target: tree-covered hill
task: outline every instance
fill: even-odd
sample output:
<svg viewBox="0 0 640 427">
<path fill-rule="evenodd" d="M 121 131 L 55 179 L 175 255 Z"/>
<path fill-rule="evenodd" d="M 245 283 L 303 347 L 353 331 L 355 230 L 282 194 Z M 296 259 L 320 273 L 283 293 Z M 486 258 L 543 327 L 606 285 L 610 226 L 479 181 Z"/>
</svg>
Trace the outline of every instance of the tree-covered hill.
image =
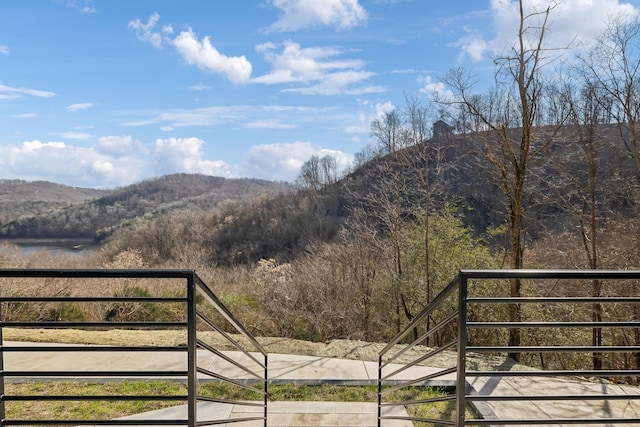
<svg viewBox="0 0 640 427">
<path fill-rule="evenodd" d="M 57 193 L 49 190 L 54 188 L 60 193 L 66 187 L 44 182 L 32 183 L 21 189 L 25 200 L 38 204 L 38 209 L 21 212 L 6 208 L 3 212 L 0 236 L 5 238 L 18 237 L 38 238 L 65 237 L 95 237 L 100 230 L 107 231 L 114 229 L 124 221 L 162 211 L 182 208 L 197 207 L 203 209 L 210 209 L 226 201 L 250 198 L 262 193 L 280 192 L 286 188 L 285 184 L 253 179 L 228 179 L 217 177 L 193 174 L 174 174 L 144 181 L 110 191 L 90 190 L 78 191 L 73 199 L 71 190 L 67 190 L 70 196 L 55 198 Z M 10 183 L 2 182 L 0 186 L 0 194 L 10 194 Z M 79 194 L 87 194 L 83 199 Z"/>
<path fill-rule="evenodd" d="M 106 195 L 110 191 L 88 188 L 82 188 L 63 185 L 44 181 L 0 180 L 0 225 L 25 215 L 32 215 L 79 203 Z"/>
</svg>

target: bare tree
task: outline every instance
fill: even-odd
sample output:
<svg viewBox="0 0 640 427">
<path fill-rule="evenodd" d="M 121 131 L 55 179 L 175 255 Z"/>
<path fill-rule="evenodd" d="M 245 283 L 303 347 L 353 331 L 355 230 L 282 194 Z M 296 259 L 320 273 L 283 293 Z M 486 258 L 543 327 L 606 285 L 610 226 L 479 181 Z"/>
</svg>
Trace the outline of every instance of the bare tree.
<svg viewBox="0 0 640 427">
<path fill-rule="evenodd" d="M 568 84 L 564 86 L 563 96 L 570 108 L 569 126 L 571 139 L 565 143 L 570 151 L 556 162 L 562 187 L 560 191 L 570 209 L 578 220 L 580 236 L 589 269 L 600 269 L 600 231 L 603 203 L 601 196 L 603 191 L 599 171 L 599 161 L 605 148 L 605 141 L 598 128 L 602 107 L 598 100 L 600 94 L 596 86 L 587 82 L 583 88 Z M 597 302 L 592 304 L 591 316 L 594 323 L 600 323 L 603 318 L 603 305 Z M 592 346 L 601 347 L 603 341 L 602 328 L 594 327 L 592 331 Z M 596 279 L 592 281 L 591 295 L 595 298 L 602 297 L 602 282 Z M 592 353 L 593 370 L 601 370 L 603 365 L 602 353 L 596 351 Z"/>
<path fill-rule="evenodd" d="M 498 68 L 496 74 L 497 88 L 484 98 L 470 93 L 474 82 L 473 78 L 460 69 L 450 71 L 445 81 L 454 92 L 454 104 L 468 113 L 479 126 L 490 131 L 484 134 L 483 154 L 494 172 L 505 199 L 505 215 L 509 241 L 507 247 L 510 268 L 519 269 L 524 267 L 525 233 L 525 196 L 527 189 L 527 177 L 531 161 L 546 149 L 565 120 L 560 119 L 557 127 L 546 133 L 535 132 L 544 86 L 543 71 L 552 61 L 545 56 L 549 51 L 544 44 L 549 24 L 549 16 L 555 4 L 541 11 L 525 12 L 523 0 L 519 0 L 519 24 L 516 42 L 505 53 L 494 60 Z M 522 321 L 522 312 L 520 304 L 510 304 L 510 321 L 517 322 Z M 510 330 L 509 345 L 519 347 L 521 340 L 521 331 L 514 327 Z M 522 280 L 511 280 L 510 293 L 513 298 L 521 296 Z M 519 361 L 519 353 L 513 353 L 509 355 Z"/>
<path fill-rule="evenodd" d="M 599 37 L 595 46 L 588 56 L 583 58 L 583 63 L 587 71 L 586 75 L 604 94 L 602 101 L 610 116 L 619 125 L 620 135 L 625 142 L 626 148 L 633 158 L 638 172 L 640 172 L 640 18 L 620 15 L 611 19 L 605 33 Z M 635 327 L 633 339 L 636 345 L 640 344 L 640 329 Z M 633 312 L 633 320 L 640 321 L 640 308 L 636 307 Z M 636 367 L 640 367 L 640 353 L 635 353 L 635 361 Z M 634 294 L 638 293 L 635 288 Z"/>
<path fill-rule="evenodd" d="M 583 57 L 582 61 L 585 67 L 585 77 L 603 94 L 598 100 L 609 118 L 619 124 L 622 136 L 640 172 L 640 21 L 638 17 L 617 16 L 610 20 L 606 31 L 597 40 L 596 44 L 587 56 Z"/>
<path fill-rule="evenodd" d="M 339 175 L 336 158 L 330 155 L 326 155 L 321 158 L 314 154 L 310 159 L 303 164 L 296 180 L 297 185 L 304 189 L 310 190 L 316 193 L 326 186 L 336 184 L 339 178 Z"/>
<path fill-rule="evenodd" d="M 399 149 L 406 145 L 406 139 L 405 130 L 399 112 L 394 110 L 384 113 L 381 117 L 375 120 L 371 123 L 371 135 L 376 139 L 380 146 L 383 153 L 388 154 L 396 152 Z"/>
</svg>

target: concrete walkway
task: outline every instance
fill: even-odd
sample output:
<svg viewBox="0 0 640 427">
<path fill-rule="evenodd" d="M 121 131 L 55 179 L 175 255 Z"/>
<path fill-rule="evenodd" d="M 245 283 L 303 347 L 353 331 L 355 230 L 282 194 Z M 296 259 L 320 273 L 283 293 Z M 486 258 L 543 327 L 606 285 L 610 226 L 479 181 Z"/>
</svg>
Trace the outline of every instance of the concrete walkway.
<svg viewBox="0 0 640 427">
<path fill-rule="evenodd" d="M 73 345 L 69 345 L 70 351 L 61 352 L 53 351 L 23 352 L 5 352 L 4 357 L 4 370 L 9 371 L 98 371 L 111 370 L 139 372 L 165 370 L 187 370 L 186 353 L 164 352 L 73 352 Z M 269 380 L 271 384 L 286 383 L 309 384 L 371 385 L 377 383 L 377 364 L 373 362 L 278 354 L 268 354 Z M 288 402 L 270 401 L 268 405 L 268 426 L 299 426 L 303 427 L 332 426 L 377 426 L 377 404 L 357 402 Z M 198 421 L 233 419 L 261 416 L 264 410 L 260 407 L 204 402 L 200 402 L 197 409 Z M 250 375 L 229 362 L 206 351 L 198 351 L 198 366 L 234 379 L 248 379 Z M 125 420 L 156 419 L 185 419 L 187 415 L 186 404 L 174 407 L 126 417 Z M 241 352 L 224 352 L 235 360 L 259 372 L 259 368 L 251 359 Z M 4 341 L 5 346 L 60 346 L 60 344 L 10 342 Z M 402 416 L 408 416 L 404 407 L 388 407 L 383 414 Z M 391 420 L 384 425 L 391 427 L 412 427 L 412 422 Z M 263 422 L 233 422 L 229 426 L 247 427 L 262 426 Z M 135 379 L 140 377 L 121 376 L 117 378 L 109 377 L 109 381 L 120 379 Z M 408 370 L 404 375 L 408 378 L 417 372 Z M 8 381 L 19 381 L 22 379 L 8 377 Z M 434 368 L 424 368 L 426 372 L 434 372 Z M 105 379 L 95 376 L 97 382 Z M 253 355 L 259 360 L 263 356 Z M 78 380 L 70 376 L 69 380 Z"/>
<path fill-rule="evenodd" d="M 142 352 L 132 353 L 110 352 L 55 352 L 40 351 L 22 353 L 4 352 L 4 367 L 5 371 L 117 370 L 141 372 L 156 370 L 187 370 L 185 353 L 158 353 Z M 634 418 L 640 420 L 640 400 L 626 399 L 620 400 L 580 400 L 497 402 L 477 404 L 484 418 L 497 419 L 604 418 Z M 351 360 L 276 354 L 269 354 L 269 379 L 271 383 L 284 383 L 364 385 L 377 384 L 377 363 Z M 268 426 L 375 426 L 377 421 L 377 405 L 373 403 L 309 402 L 268 402 Z M 560 396 L 577 396 L 588 394 L 620 395 L 640 398 L 640 388 L 548 377 L 524 377 L 512 376 L 499 378 L 487 377 L 473 378 L 468 382 L 474 395 L 519 395 L 546 394 Z M 201 403 L 198 408 L 199 420 L 238 418 L 260 415 L 262 408 L 214 403 Z M 198 365 L 231 378 L 240 379 L 248 377 L 246 373 L 218 357 L 203 351 L 198 353 Z M 186 406 L 180 406 L 150 413 L 137 415 L 129 419 L 155 417 L 176 419 L 186 417 Z M 440 370 L 427 367 L 414 367 L 401 373 L 400 378 L 415 379 Z M 241 353 L 224 352 L 250 366 L 250 359 Z M 454 385 L 455 377 L 450 375 L 440 379 L 439 385 Z M 408 427 L 413 424 L 403 421 L 386 421 L 384 425 Z M 396 415 L 407 414 L 402 406 L 386 409 Z M 232 423 L 239 426 L 262 425 L 261 423 Z M 26 343 L 4 342 L 4 345 L 30 345 Z M 400 364 L 388 368 L 394 371 Z"/>
<path fill-rule="evenodd" d="M 468 380 L 474 395 L 513 396 L 540 395 L 566 397 L 571 396 L 597 395 L 629 397 L 633 399 L 612 400 L 580 400 L 579 397 L 563 400 L 538 401 L 524 400 L 512 402 L 493 402 L 476 404 L 484 419 L 567 419 L 571 418 L 594 419 L 626 418 L 638 420 L 634 425 L 640 425 L 640 388 L 636 387 L 574 380 L 562 378 L 540 377 L 521 377 L 514 376 L 501 378 L 479 377 Z M 606 422 L 602 424 L 589 424 L 593 426 L 613 426 Z"/>
</svg>

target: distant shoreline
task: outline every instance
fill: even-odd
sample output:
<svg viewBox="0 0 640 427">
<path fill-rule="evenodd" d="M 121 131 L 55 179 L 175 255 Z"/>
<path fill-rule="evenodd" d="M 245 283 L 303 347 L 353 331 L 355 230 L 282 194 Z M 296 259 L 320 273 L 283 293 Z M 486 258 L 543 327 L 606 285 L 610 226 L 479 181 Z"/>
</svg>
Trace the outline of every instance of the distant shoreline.
<svg viewBox="0 0 640 427">
<path fill-rule="evenodd" d="M 93 239 L 89 238 L 0 238 L 0 244 L 5 243 L 13 244 L 25 252 L 32 252 L 40 250 L 48 250 L 54 252 L 72 252 L 90 250 L 96 249 L 99 245 L 95 243 Z"/>
</svg>

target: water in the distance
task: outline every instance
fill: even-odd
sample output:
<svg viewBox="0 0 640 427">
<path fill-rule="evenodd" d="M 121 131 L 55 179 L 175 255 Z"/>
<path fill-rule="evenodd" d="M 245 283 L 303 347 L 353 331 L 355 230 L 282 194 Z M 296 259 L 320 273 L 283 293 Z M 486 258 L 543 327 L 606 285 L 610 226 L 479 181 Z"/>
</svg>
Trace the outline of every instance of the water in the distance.
<svg viewBox="0 0 640 427">
<path fill-rule="evenodd" d="M 0 245 L 4 242 L 10 243 L 15 245 L 22 251 L 27 253 L 45 250 L 55 253 L 77 253 L 97 248 L 99 246 L 91 239 L 85 239 L 70 238 L 66 239 L 6 239 L 0 240 Z"/>
</svg>

